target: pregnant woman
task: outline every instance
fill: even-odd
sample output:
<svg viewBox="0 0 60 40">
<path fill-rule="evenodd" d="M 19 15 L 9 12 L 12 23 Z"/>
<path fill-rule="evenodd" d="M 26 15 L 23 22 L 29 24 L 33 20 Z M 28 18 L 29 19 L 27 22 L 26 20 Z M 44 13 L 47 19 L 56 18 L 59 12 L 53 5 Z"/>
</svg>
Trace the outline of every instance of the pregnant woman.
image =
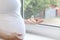
<svg viewBox="0 0 60 40">
<path fill-rule="evenodd" d="M 20 6 L 21 8 L 20 0 L 0 0 L 0 40 L 2 39 L 7 40 L 23 40 L 23 39 L 25 32 L 25 26 L 22 18 L 20 12 Z"/>
</svg>

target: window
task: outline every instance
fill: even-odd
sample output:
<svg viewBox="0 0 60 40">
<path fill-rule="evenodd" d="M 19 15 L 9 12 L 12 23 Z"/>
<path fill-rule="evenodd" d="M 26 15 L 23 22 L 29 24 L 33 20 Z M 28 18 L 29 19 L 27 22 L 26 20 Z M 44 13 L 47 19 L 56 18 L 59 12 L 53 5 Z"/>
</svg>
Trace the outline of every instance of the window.
<svg viewBox="0 0 60 40">
<path fill-rule="evenodd" d="M 28 23 L 28 25 L 26 24 L 26 28 L 28 32 L 30 32 L 30 33 L 40 34 L 41 35 L 47 36 L 52 38 L 56 38 L 56 39 L 59 38 L 60 39 L 59 37 L 60 35 L 59 34 L 60 34 L 60 31 L 57 30 L 60 30 L 60 0 L 24 0 L 23 10 L 24 10 L 24 19 L 28 19 L 27 23 Z M 34 18 L 38 18 L 38 20 Z M 38 25 L 35 24 L 36 22 Z M 43 19 L 43 21 L 40 20 Z M 33 18 L 31 19 L 31 18 Z M 31 23 L 29 24 L 29 23 Z M 30 20 L 29 19 L 30 19 Z M 28 22 L 29 22 L 29 23 Z M 33 23 L 34 23 L 34 24 Z M 30 25 L 31 24 L 31 25 Z"/>
</svg>

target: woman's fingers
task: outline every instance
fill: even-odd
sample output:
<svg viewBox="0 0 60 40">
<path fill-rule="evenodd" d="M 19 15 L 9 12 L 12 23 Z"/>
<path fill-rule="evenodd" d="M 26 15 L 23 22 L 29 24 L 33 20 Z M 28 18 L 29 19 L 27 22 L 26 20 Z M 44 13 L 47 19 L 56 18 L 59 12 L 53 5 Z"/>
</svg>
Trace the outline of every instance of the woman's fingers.
<svg viewBox="0 0 60 40">
<path fill-rule="evenodd" d="M 22 36 L 22 34 L 12 33 L 11 33 L 11 35 L 9 35 L 8 40 L 22 40 L 21 38 L 17 38 L 20 37 Z"/>
<path fill-rule="evenodd" d="M 10 35 L 8 39 L 9 40 L 23 40 L 13 35 Z"/>
<path fill-rule="evenodd" d="M 21 36 L 23 35 L 19 33 L 19 34 L 15 32 L 16 33 L 11 33 L 11 35 L 14 35 Z"/>
</svg>

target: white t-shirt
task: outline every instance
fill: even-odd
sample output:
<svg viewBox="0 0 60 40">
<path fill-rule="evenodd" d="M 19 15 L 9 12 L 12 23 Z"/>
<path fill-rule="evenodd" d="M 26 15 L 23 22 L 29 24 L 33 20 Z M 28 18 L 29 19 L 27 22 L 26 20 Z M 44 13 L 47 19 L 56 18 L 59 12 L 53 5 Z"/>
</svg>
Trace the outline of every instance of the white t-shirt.
<svg viewBox="0 0 60 40">
<path fill-rule="evenodd" d="M 22 18 L 20 13 L 20 9 L 21 5 L 20 0 L 0 0 L 0 30 L 2 30 L 2 31 L 7 33 L 8 34 L 14 33 L 15 32 L 19 34 L 23 34 L 24 36 L 25 32 L 25 26 Z"/>
</svg>

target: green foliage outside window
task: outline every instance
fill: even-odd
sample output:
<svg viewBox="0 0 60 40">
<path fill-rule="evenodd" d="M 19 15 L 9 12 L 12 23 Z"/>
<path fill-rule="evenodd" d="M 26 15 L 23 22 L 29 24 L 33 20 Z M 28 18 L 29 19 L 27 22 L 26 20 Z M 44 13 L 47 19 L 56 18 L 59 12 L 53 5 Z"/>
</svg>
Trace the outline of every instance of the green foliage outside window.
<svg viewBox="0 0 60 40">
<path fill-rule="evenodd" d="M 57 0 L 24 0 L 24 7 L 23 8 L 25 16 L 26 19 L 31 17 L 31 15 L 37 15 L 37 13 L 39 13 L 45 9 L 45 8 L 49 7 L 50 3 L 51 4 L 57 5 Z"/>
</svg>

